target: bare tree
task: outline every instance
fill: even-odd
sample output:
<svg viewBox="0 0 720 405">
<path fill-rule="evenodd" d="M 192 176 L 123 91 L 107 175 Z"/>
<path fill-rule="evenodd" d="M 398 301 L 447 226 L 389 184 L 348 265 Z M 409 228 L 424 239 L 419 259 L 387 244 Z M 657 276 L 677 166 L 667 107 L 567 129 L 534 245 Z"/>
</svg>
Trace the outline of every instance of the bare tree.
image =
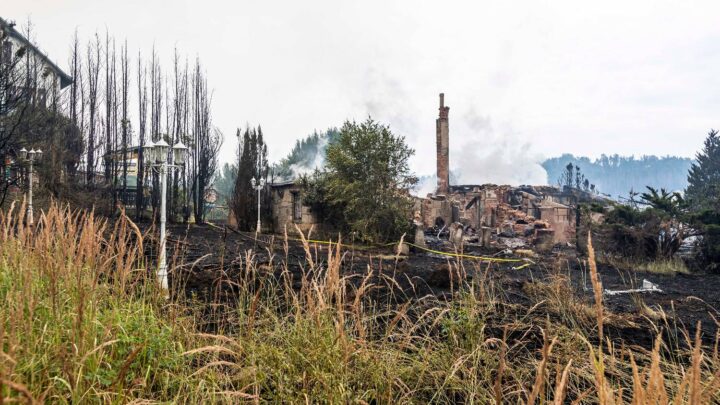
<svg viewBox="0 0 720 405">
<path fill-rule="evenodd" d="M 151 61 L 151 82 L 150 86 L 151 90 L 151 138 L 153 142 L 157 142 L 160 138 L 161 126 L 163 92 L 162 83 L 162 73 L 157 54 L 153 46 Z M 152 194 L 151 202 L 153 209 L 153 217 L 157 210 L 159 201 L 158 188 L 159 190 L 159 179 L 157 173 L 152 172 Z"/>
<path fill-rule="evenodd" d="M 74 81 L 71 87 L 70 112 L 72 121 L 75 126 L 78 126 L 78 113 L 77 109 L 78 105 L 78 79 L 81 68 L 81 64 L 79 52 L 79 41 L 77 29 L 75 30 L 72 49 L 71 63 Z"/>
<path fill-rule="evenodd" d="M 186 89 L 184 86 L 185 81 L 180 70 L 180 64 L 178 51 L 175 47 L 173 60 L 174 78 L 174 87 L 173 114 L 172 121 L 173 125 L 172 136 L 172 140 L 171 144 L 175 144 L 180 141 L 183 125 L 183 104 L 184 93 Z M 170 205 L 171 218 L 175 218 L 178 214 L 179 192 L 179 175 L 178 171 L 173 171 L 171 193 Z"/>
<path fill-rule="evenodd" d="M 95 180 L 96 156 L 96 126 L 98 93 L 98 83 L 100 68 L 100 58 L 101 48 L 98 34 L 96 32 L 95 37 L 95 41 L 88 44 L 87 56 L 88 88 L 88 113 L 89 117 L 87 158 L 86 165 L 87 184 L 94 185 Z"/>
<path fill-rule="evenodd" d="M 128 69 L 129 65 L 127 43 L 126 39 L 124 45 L 121 51 L 121 75 L 122 109 L 122 138 L 121 142 L 122 154 L 122 191 L 123 201 L 124 203 L 127 193 L 127 175 L 128 170 L 127 159 L 128 161 L 129 131 L 130 122 L 128 119 L 128 98 L 129 78 Z"/>
<path fill-rule="evenodd" d="M 80 53 L 80 41 L 76 30 L 74 35 L 70 65 L 72 66 L 73 77 L 73 81 L 71 85 L 69 105 L 70 113 L 70 117 L 74 127 L 82 134 L 84 134 L 84 111 L 85 107 L 84 103 L 83 84 L 84 86 L 83 77 L 82 57 Z M 80 162 L 77 160 L 68 160 L 65 165 L 65 169 L 67 173 L 67 178 L 75 181 L 76 173 Z M 81 143 L 80 148 L 80 154 L 84 153 L 83 146 Z"/>
<path fill-rule="evenodd" d="M 108 30 L 106 28 L 105 49 L 105 145 L 106 153 L 110 153 L 112 149 L 112 104 L 113 100 L 112 93 L 113 93 L 112 86 L 113 81 L 112 77 L 110 44 L 111 42 Z M 105 159 L 104 164 L 105 182 L 111 182 L 112 170 L 112 163 L 109 159 Z"/>
<path fill-rule="evenodd" d="M 118 125 L 119 121 L 118 116 L 119 104 L 118 100 L 119 96 L 119 90 L 117 84 L 118 79 L 117 66 L 117 52 L 115 39 L 113 37 L 112 64 L 112 71 L 111 75 L 112 79 L 112 118 L 111 122 L 112 126 L 111 132 L 112 136 L 112 146 L 111 150 L 106 151 L 106 154 L 112 153 L 112 181 L 113 207 L 115 207 L 117 203 L 118 192 L 119 170 L 120 165 L 117 152 L 120 150 Z"/>
<path fill-rule="evenodd" d="M 141 54 L 138 51 L 138 103 L 139 109 L 138 124 L 138 142 L 139 146 L 138 151 L 138 161 L 136 187 L 136 217 L 139 221 L 142 217 L 142 212 L 144 208 L 144 194 L 143 194 L 145 183 L 145 168 L 143 150 L 145 144 L 147 112 L 147 90 L 146 69 L 142 62 Z"/>
<path fill-rule="evenodd" d="M 10 45 L 10 38 L 7 30 L 13 27 L 0 27 L 0 76 L 0 157 L 5 158 L 11 150 L 16 148 L 22 131 L 22 127 L 30 108 L 28 101 L 30 97 L 30 89 L 25 85 L 28 81 L 26 71 L 28 67 L 24 63 L 27 51 L 26 47 L 21 47 L 14 52 L 11 45 L 6 46 L 6 41 Z M 10 177 L 6 171 L 6 166 L 9 162 L 1 161 L 3 181 L 0 185 L 0 206 L 4 202 L 10 187 L 17 185 L 20 173 Z"/>
<path fill-rule="evenodd" d="M 222 143 L 222 134 L 212 126 L 211 111 L 210 107 L 211 101 L 208 92 L 207 81 L 202 73 L 199 60 L 198 59 L 194 70 L 193 87 L 193 127 L 194 131 L 193 144 L 193 187 L 194 213 L 197 223 L 203 223 L 205 219 L 205 193 L 211 182 L 217 168 L 219 150 Z"/>
</svg>

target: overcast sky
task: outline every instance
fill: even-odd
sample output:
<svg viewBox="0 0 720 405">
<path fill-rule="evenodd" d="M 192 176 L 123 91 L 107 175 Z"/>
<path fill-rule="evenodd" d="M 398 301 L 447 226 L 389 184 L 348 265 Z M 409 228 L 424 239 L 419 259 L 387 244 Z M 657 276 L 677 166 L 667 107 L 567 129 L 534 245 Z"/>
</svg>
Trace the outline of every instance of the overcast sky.
<svg viewBox="0 0 720 405">
<path fill-rule="evenodd" d="M 2 0 L 1 16 L 22 23 L 30 16 L 38 45 L 62 66 L 67 68 L 72 37 L 76 27 L 82 39 L 106 28 L 119 39 L 127 38 L 131 49 L 141 48 L 147 55 L 154 42 L 168 68 L 175 45 L 184 54 L 201 57 L 213 89 L 214 122 L 226 134 L 222 160 L 232 160 L 236 146 L 235 127 L 262 124 L 273 161 L 285 156 L 297 138 L 351 119 L 362 120 L 369 114 L 405 136 L 417 152 L 412 166 L 420 175 L 433 173 L 438 93 L 444 92 L 450 109 L 451 167 L 459 168 L 463 182 L 544 183 L 544 171 L 534 163 L 565 152 L 596 157 L 602 153 L 695 155 L 709 127 L 719 128 L 720 1 L 418 1 L 362 0 L 285 1 L 29 0 Z"/>
</svg>

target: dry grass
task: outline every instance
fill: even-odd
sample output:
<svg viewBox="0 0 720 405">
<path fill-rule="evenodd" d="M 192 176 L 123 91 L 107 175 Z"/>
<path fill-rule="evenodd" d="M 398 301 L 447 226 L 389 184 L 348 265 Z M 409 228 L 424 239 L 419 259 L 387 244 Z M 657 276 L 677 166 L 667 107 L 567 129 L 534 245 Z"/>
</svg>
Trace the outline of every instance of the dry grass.
<svg viewBox="0 0 720 405">
<path fill-rule="evenodd" d="M 679 273 L 688 274 L 689 270 L 682 259 L 674 258 L 675 259 L 662 260 L 652 261 L 654 262 L 640 264 L 638 268 L 639 271 L 657 274 L 673 275 Z"/>
<path fill-rule="evenodd" d="M 634 259 L 610 256 L 604 256 L 601 261 L 616 268 L 625 269 L 631 269 L 637 272 L 667 275 L 671 276 L 679 273 L 688 274 L 690 271 L 684 261 L 678 258 L 666 259 L 659 259 L 651 261 L 641 261 Z"/>
<path fill-rule="evenodd" d="M 608 340 L 603 330 L 612 320 L 599 295 L 591 307 L 570 295 L 561 278 L 547 285 L 537 285 L 530 295 L 536 304 L 528 308 L 506 302 L 488 267 L 467 268 L 461 260 L 448 264 L 455 292 L 452 300 L 377 295 L 373 292 L 393 290 L 395 279 L 370 267 L 365 275 L 344 276 L 342 263 L 347 254 L 336 244 L 322 251 L 304 238 L 305 260 L 300 288 L 295 288 L 289 268 L 288 239 L 269 265 L 258 266 L 253 251 L 244 252 L 243 271 L 238 279 L 217 281 L 231 285 L 238 293 L 230 307 L 218 301 L 207 305 L 225 310 L 200 311 L 204 305 L 178 299 L 166 301 L 142 255 L 144 235 L 125 216 L 112 225 L 91 215 L 54 206 L 40 220 L 37 229 L 24 228 L 20 208 L 0 214 L 0 401 L 36 403 L 235 403 L 242 402 L 301 403 L 570 403 L 695 404 L 719 401 L 720 367 L 717 350 L 705 350 L 698 335 L 670 348 L 659 339 L 650 351 Z M 223 313 L 217 334 L 202 333 L 196 322 Z M 602 291 L 592 254 L 589 263 L 594 291 Z M 469 283 L 468 273 L 476 274 Z"/>
</svg>

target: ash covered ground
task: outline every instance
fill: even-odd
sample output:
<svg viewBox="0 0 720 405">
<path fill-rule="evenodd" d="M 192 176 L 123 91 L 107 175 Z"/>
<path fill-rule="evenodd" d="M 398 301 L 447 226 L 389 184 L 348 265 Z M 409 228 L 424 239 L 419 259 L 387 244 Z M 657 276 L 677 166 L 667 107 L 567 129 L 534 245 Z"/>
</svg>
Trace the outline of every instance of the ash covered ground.
<svg viewBox="0 0 720 405">
<path fill-rule="evenodd" d="M 374 287 L 373 298 L 390 306 L 420 301 L 429 297 L 440 300 L 452 300 L 462 283 L 493 283 L 505 302 L 520 313 L 532 312 L 555 319 L 561 318 L 569 296 L 576 305 L 589 307 L 594 303 L 589 271 L 585 263 L 572 248 L 555 249 L 545 254 L 535 253 L 524 262 L 481 262 L 471 259 L 460 259 L 430 253 L 413 248 L 408 256 L 397 256 L 392 248 L 370 250 L 343 248 L 342 274 L 349 280 L 349 295 L 368 274 Z M 312 277 L 301 241 L 288 239 L 286 252 L 283 236 L 261 235 L 257 240 L 254 233 L 238 232 L 232 229 L 207 225 L 179 226 L 169 226 L 169 257 L 175 269 L 170 276 L 175 292 L 206 302 L 220 302 L 230 307 L 236 294 L 235 281 L 243 277 L 250 259 L 256 268 L 281 278 L 282 269 L 287 268 L 293 288 L 301 289 L 303 277 Z M 682 329 L 693 335 L 699 321 L 705 343 L 712 344 L 719 330 L 720 306 L 720 275 L 703 273 L 665 275 L 642 272 L 599 264 L 598 269 L 604 289 L 613 291 L 639 288 L 645 279 L 657 285 L 663 292 L 641 292 L 604 296 L 603 300 L 610 313 L 606 327 L 606 336 L 628 344 L 650 347 L 658 334 L 674 334 L 675 341 L 683 341 Z M 518 258 L 517 251 L 511 253 L 506 249 L 467 245 L 464 254 L 489 256 L 500 258 Z M 310 249 L 319 269 L 328 255 L 328 245 L 310 243 Z M 453 249 L 448 242 L 431 238 L 427 241 L 431 247 L 449 252 Z M 154 258 L 154 246 L 150 243 L 148 254 Z"/>
</svg>

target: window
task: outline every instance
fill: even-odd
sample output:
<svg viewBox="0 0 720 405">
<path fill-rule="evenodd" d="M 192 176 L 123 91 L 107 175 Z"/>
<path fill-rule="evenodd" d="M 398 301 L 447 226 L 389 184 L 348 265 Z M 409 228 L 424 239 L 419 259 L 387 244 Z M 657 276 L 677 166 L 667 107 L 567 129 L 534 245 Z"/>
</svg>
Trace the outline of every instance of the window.
<svg viewBox="0 0 720 405">
<path fill-rule="evenodd" d="M 44 89 L 40 89 L 38 90 L 37 101 L 38 105 L 43 106 L 43 107 L 47 106 L 47 91 Z"/>
<path fill-rule="evenodd" d="M 293 220 L 296 221 L 301 221 L 302 219 L 302 200 L 300 196 L 299 192 L 292 192 L 292 198 L 293 216 Z"/>
<path fill-rule="evenodd" d="M 12 59 L 12 44 L 10 41 L 6 40 L 3 44 L 2 49 L 2 55 L 1 55 L 3 63 L 8 64 L 10 64 Z"/>
<path fill-rule="evenodd" d="M 555 209 L 556 216 L 556 220 L 559 222 L 569 222 L 569 214 L 567 209 Z"/>
</svg>

